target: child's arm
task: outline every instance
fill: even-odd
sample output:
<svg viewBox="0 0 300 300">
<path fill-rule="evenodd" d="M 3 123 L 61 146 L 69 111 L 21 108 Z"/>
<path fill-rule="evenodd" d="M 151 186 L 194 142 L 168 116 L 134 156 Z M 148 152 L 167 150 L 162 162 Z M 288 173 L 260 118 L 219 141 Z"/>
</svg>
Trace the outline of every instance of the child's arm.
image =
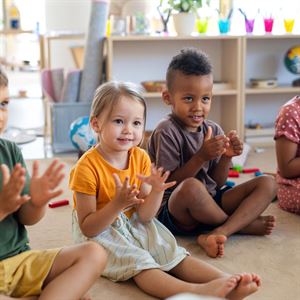
<svg viewBox="0 0 300 300">
<path fill-rule="evenodd" d="M 89 195 L 82 193 L 76 192 L 76 201 L 77 207 L 76 207 L 79 224 L 81 230 L 84 235 L 90 238 L 97 235 L 114 222 L 122 210 L 129 207 L 141 204 L 144 200 L 136 198 L 140 191 L 137 190 L 135 185 L 131 186 L 129 184 L 129 178 L 125 179 L 124 183 L 121 183 L 120 179 L 117 174 L 113 174 L 116 186 L 116 193 L 114 199 L 111 201 L 101 209 L 99 210 L 96 209 L 96 197 L 93 195 Z"/>
<path fill-rule="evenodd" d="M 51 199 L 57 197 L 64 191 L 60 190 L 55 190 L 61 182 L 65 175 L 62 172 L 64 165 L 60 163 L 56 160 L 54 160 L 47 169 L 42 176 L 38 177 L 39 166 L 37 161 L 34 162 L 33 167 L 32 176 L 30 184 L 30 194 L 31 200 L 22 206 L 18 212 L 20 222 L 25 225 L 31 225 L 36 223 L 44 216 L 46 209 L 46 205 Z"/>
<path fill-rule="evenodd" d="M 26 179 L 26 170 L 20 165 L 22 164 L 18 164 L 13 168 L 11 175 L 7 165 L 1 164 L 2 180 L 2 190 L 0 193 L 0 222 L 9 215 L 16 211 L 26 202 L 31 198 L 27 195 L 20 196 L 24 187 Z"/>
<path fill-rule="evenodd" d="M 239 138 L 235 130 L 233 130 L 228 133 L 227 138 L 229 142 L 229 143 L 226 144 L 226 149 L 225 147 L 224 152 L 215 168 L 210 172 L 211 177 L 214 179 L 217 184 L 218 187 L 222 187 L 225 183 L 227 179 L 228 175 L 228 172 L 231 165 L 231 161 L 233 156 L 236 156 L 241 154 L 243 150 L 243 144 L 241 140 Z"/>
<path fill-rule="evenodd" d="M 169 178 L 169 181 L 176 181 L 178 184 L 187 178 L 196 176 L 203 166 L 203 164 L 207 161 L 213 160 L 224 153 L 224 150 L 228 142 L 227 138 L 223 135 L 219 135 L 212 138 L 212 129 L 209 125 L 208 131 L 205 137 L 202 147 L 192 156 L 190 160 L 186 162 L 186 164 L 172 172 Z"/>
<path fill-rule="evenodd" d="M 300 157 L 296 157 L 298 146 L 297 144 L 288 139 L 284 136 L 282 136 L 276 139 L 276 152 L 278 168 L 281 176 L 285 178 L 290 178 L 299 177 L 300 175 Z"/>
<path fill-rule="evenodd" d="M 137 207 L 137 211 L 140 219 L 143 222 L 148 222 L 155 216 L 157 212 L 160 207 L 164 191 L 169 188 L 175 185 L 177 183 L 174 181 L 165 183 L 168 178 L 170 173 L 169 171 L 163 172 L 163 168 L 156 168 L 153 163 L 151 166 L 151 175 L 147 176 L 137 175 L 143 182 L 141 189 L 141 195 L 145 195 L 145 202 Z"/>
</svg>

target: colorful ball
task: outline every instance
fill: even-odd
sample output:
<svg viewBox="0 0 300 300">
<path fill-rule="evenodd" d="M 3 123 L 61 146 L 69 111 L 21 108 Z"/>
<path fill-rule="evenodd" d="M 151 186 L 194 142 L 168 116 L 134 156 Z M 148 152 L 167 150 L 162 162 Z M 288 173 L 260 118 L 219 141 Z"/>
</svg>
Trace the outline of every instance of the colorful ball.
<svg viewBox="0 0 300 300">
<path fill-rule="evenodd" d="M 87 116 L 83 116 L 85 117 L 80 117 L 71 123 L 70 127 L 69 136 L 71 140 L 71 141 L 75 148 L 83 152 L 85 152 L 86 151 L 96 143 L 96 137 L 89 123 L 89 117 Z"/>
</svg>

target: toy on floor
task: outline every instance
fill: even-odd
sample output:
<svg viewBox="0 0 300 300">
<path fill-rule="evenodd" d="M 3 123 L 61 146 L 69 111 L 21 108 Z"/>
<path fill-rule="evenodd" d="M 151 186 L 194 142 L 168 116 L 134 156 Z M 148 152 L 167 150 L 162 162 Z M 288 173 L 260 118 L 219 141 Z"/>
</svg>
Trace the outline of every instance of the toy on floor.
<svg viewBox="0 0 300 300">
<path fill-rule="evenodd" d="M 235 186 L 236 183 L 232 181 L 227 181 L 226 180 L 225 185 L 231 187 Z"/>
<path fill-rule="evenodd" d="M 249 168 L 247 169 L 243 169 L 243 171 L 241 172 L 246 173 L 251 173 L 260 172 L 260 169 L 258 168 Z"/>
<path fill-rule="evenodd" d="M 240 173 L 243 171 L 243 167 L 241 165 L 237 164 L 235 165 L 233 165 L 232 170 L 234 170 Z"/>
<path fill-rule="evenodd" d="M 233 170 L 229 170 L 228 175 L 228 177 L 239 177 L 240 176 L 238 171 Z"/>
<path fill-rule="evenodd" d="M 50 208 L 54 208 L 62 206 L 69 205 L 69 200 L 65 199 L 61 200 L 55 201 L 53 201 L 48 204 L 48 205 Z"/>
</svg>

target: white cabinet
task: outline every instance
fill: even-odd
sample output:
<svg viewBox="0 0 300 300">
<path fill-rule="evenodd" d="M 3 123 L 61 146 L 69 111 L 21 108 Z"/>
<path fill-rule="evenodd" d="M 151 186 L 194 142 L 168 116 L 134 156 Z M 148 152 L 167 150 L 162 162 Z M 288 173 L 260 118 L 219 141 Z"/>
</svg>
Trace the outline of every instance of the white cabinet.
<svg viewBox="0 0 300 300">
<path fill-rule="evenodd" d="M 195 37 L 191 36 L 183 37 L 137 36 L 113 36 L 108 38 L 107 43 L 107 79 L 112 80 L 131 81 L 137 83 L 149 80 L 164 80 L 167 67 L 173 56 L 177 54 L 183 47 L 194 47 L 202 50 L 209 55 L 213 65 L 214 81 L 228 82 L 227 88 L 215 85 L 212 109 L 209 117 L 219 123 L 225 131 L 236 129 L 243 134 L 243 124 L 241 118 L 241 80 L 242 72 L 241 68 L 242 56 L 242 41 L 240 37 L 223 35 L 225 36 L 207 36 Z M 169 107 L 164 104 L 159 93 L 147 93 L 146 96 L 148 107 L 148 112 L 146 130 L 153 130 L 158 122 L 169 112 Z"/>
</svg>

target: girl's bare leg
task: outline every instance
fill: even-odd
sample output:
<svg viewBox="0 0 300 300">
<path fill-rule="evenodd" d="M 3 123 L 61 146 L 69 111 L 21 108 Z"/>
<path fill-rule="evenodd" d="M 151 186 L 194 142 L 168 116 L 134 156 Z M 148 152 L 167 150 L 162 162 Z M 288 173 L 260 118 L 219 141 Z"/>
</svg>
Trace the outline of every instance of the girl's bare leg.
<svg viewBox="0 0 300 300">
<path fill-rule="evenodd" d="M 143 271 L 134 277 L 134 280 L 139 287 L 145 292 L 155 297 L 162 299 L 172 296 L 179 293 L 189 292 L 201 295 L 208 295 L 217 297 L 224 298 L 236 287 L 240 278 L 238 275 L 228 276 L 230 277 L 221 277 L 213 280 L 207 283 L 192 283 L 184 281 L 173 276 L 159 269 L 151 269 Z"/>
<path fill-rule="evenodd" d="M 95 281 L 101 274 L 105 267 L 106 261 L 106 254 L 103 248 L 99 245 L 93 242 L 88 242 L 83 244 L 67 247 L 62 249 L 55 259 L 51 270 L 44 283 L 44 288 L 39 298 L 42 300 L 47 299 L 51 300 L 55 299 L 74 300 L 78 300 L 84 296 Z M 70 287 L 70 283 L 76 283 Z"/>
</svg>

